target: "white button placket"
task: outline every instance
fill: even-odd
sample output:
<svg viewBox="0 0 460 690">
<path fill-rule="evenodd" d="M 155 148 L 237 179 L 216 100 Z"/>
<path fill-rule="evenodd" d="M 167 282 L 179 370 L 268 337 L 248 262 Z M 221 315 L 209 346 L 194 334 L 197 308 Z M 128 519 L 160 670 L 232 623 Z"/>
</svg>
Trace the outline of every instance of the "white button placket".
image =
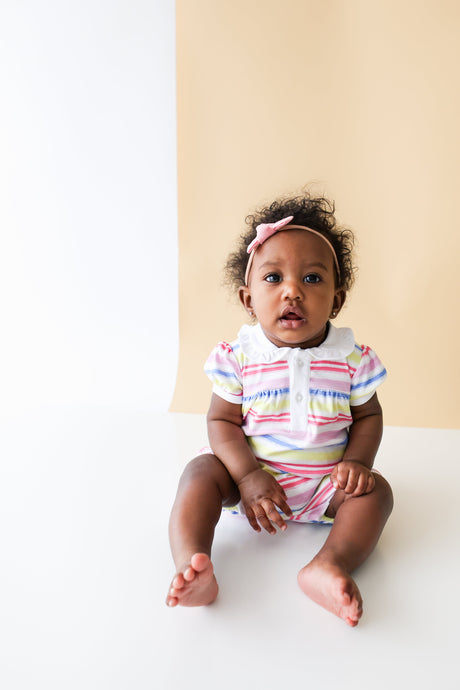
<svg viewBox="0 0 460 690">
<path fill-rule="evenodd" d="M 289 358 L 290 382 L 290 391 L 291 399 L 290 404 L 291 430 L 305 431 L 307 429 L 308 421 L 309 389 L 310 373 L 310 366 L 311 358 L 307 350 L 292 351 L 292 353 Z"/>
</svg>

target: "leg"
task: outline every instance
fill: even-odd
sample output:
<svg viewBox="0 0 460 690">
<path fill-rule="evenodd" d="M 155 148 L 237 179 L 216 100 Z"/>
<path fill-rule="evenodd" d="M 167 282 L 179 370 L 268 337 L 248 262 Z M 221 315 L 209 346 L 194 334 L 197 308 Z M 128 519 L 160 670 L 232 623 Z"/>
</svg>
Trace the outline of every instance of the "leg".
<svg viewBox="0 0 460 690">
<path fill-rule="evenodd" d="M 176 570 L 166 601 L 169 606 L 183 605 L 188 606 L 196 606 L 210 604 L 217 596 L 218 588 L 210 558 L 214 532 L 224 504 L 233 505 L 239 501 L 239 492 L 224 465 L 213 455 L 202 455 L 187 465 L 179 483 L 177 495 L 171 514 L 169 526 L 170 543 Z"/>
<path fill-rule="evenodd" d="M 340 489 L 335 493 L 327 513 L 336 518 L 325 543 L 315 558 L 299 572 L 298 581 L 300 588 L 313 600 L 345 620 L 351 626 L 356 626 L 362 614 L 362 600 L 358 587 L 350 575 L 354 570 L 366 560 L 373 550 L 393 507 L 393 500 L 390 486 L 382 476 L 375 474 L 376 483 L 373 492 L 354 498 L 346 495 Z"/>
</svg>

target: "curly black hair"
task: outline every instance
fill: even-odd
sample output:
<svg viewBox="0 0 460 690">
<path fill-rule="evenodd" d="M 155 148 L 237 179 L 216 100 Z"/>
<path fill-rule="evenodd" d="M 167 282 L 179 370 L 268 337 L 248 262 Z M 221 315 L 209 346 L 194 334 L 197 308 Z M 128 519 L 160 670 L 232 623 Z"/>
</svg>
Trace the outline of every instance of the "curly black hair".
<svg viewBox="0 0 460 690">
<path fill-rule="evenodd" d="M 352 254 L 354 243 L 354 235 L 350 229 L 339 227 L 335 221 L 335 203 L 323 197 L 313 197 L 308 192 L 299 196 L 278 199 L 269 205 L 259 209 L 246 217 L 246 223 L 249 227 L 240 236 L 237 249 L 230 254 L 224 268 L 225 274 L 225 283 L 231 288 L 236 290 L 245 283 L 245 273 L 249 257 L 247 247 L 256 236 L 256 228 L 259 224 L 276 222 L 288 216 L 293 216 L 292 224 L 306 226 L 322 234 L 333 246 L 336 254 L 340 270 L 340 277 L 336 276 L 337 286 L 348 291 L 353 284 L 355 271 Z"/>
</svg>

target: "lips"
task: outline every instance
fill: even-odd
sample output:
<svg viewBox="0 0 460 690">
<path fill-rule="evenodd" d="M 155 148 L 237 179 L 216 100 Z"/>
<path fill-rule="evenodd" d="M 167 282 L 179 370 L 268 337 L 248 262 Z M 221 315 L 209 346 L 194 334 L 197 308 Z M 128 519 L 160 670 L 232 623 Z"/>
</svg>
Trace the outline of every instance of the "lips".
<svg viewBox="0 0 460 690">
<path fill-rule="evenodd" d="M 298 307 L 294 306 L 287 306 L 283 311 L 280 318 L 283 320 L 304 320 L 305 318 L 304 314 Z"/>
<path fill-rule="evenodd" d="M 296 328 L 300 327 L 304 324 L 306 320 L 304 314 L 298 307 L 294 306 L 287 306 L 283 311 L 281 316 L 279 320 L 281 325 L 286 328 Z"/>
</svg>

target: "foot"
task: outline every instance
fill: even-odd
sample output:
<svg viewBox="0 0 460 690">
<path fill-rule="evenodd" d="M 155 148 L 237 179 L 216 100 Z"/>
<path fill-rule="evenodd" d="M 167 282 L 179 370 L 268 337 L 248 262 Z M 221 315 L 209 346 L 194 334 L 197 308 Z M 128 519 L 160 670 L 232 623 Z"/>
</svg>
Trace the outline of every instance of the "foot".
<svg viewBox="0 0 460 690">
<path fill-rule="evenodd" d="M 347 571 L 337 564 L 316 558 L 298 573 L 298 583 L 304 593 L 317 603 L 344 620 L 349 625 L 353 627 L 357 625 L 362 615 L 362 599 L 358 587 Z"/>
<path fill-rule="evenodd" d="M 210 604 L 216 599 L 218 591 L 218 585 L 213 570 L 213 566 L 208 555 L 202 553 L 198 553 L 193 555 L 188 566 L 179 571 L 174 577 L 165 603 L 172 608 L 178 605 L 187 606 L 201 606 Z"/>
</svg>

